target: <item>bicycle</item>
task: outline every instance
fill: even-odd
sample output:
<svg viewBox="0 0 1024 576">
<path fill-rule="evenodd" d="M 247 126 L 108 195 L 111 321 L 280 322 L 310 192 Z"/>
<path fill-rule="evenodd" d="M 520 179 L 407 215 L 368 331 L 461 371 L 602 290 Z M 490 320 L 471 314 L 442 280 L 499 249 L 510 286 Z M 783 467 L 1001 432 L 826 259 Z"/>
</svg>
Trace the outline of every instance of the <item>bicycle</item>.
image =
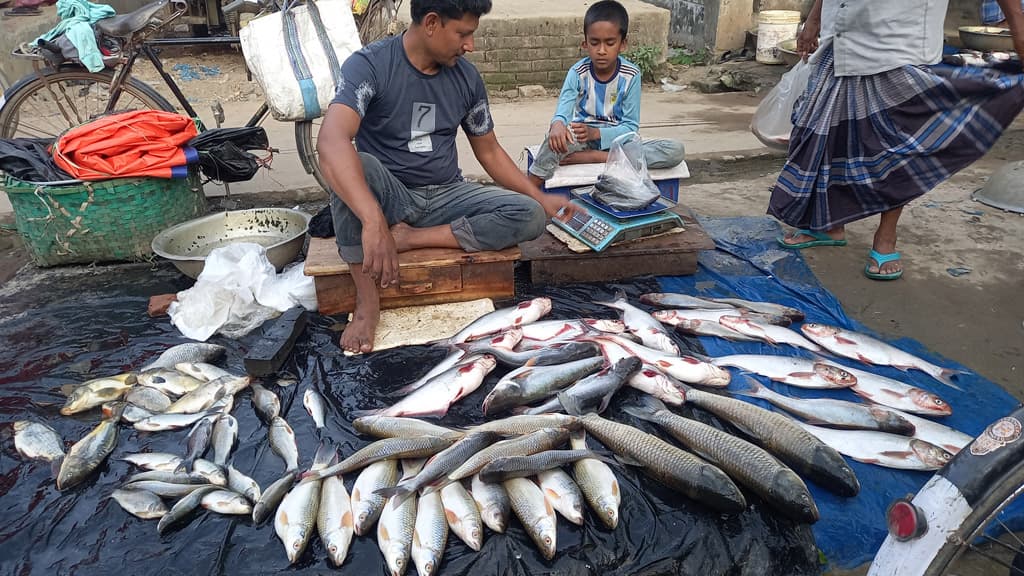
<svg viewBox="0 0 1024 576">
<path fill-rule="evenodd" d="M 1015 513 L 1011 519 L 1020 522 L 1024 512 L 1024 454 L 1024 406 L 986 427 L 985 431 L 935 475 L 917 494 L 894 502 L 887 514 L 889 533 L 871 565 L 868 576 L 967 576 L 975 574 L 989 576 L 1024 576 L 1024 534 L 1019 526 L 1009 526 L 1001 516 L 1008 511 Z"/>
<path fill-rule="evenodd" d="M 53 64 L 47 61 L 43 52 L 22 46 L 13 55 L 32 59 L 34 71 L 16 82 L 0 97 L 0 138 L 8 139 L 20 137 L 52 139 L 100 114 L 132 109 L 154 109 L 176 112 L 175 106 L 149 85 L 132 76 L 132 68 L 141 55 L 151 63 L 186 115 L 196 119 L 198 115 L 179 86 L 164 68 L 155 48 L 172 45 L 239 45 L 239 37 L 185 38 L 151 38 L 158 32 L 188 11 L 186 0 L 158 0 L 132 12 L 98 21 L 95 25 L 102 45 L 115 49 L 110 66 L 98 72 L 88 72 L 81 64 L 66 60 Z M 319 120 L 295 121 L 295 144 L 303 168 L 327 191 L 331 191 L 320 169 L 316 147 Z M 396 22 L 398 4 L 392 0 L 372 0 L 359 22 L 369 30 L 381 22 Z M 273 0 L 248 0 L 234 3 L 231 13 L 246 6 L 257 15 L 282 8 Z M 244 126 L 259 126 L 269 115 L 268 105 L 264 102 Z M 163 19 L 157 17 L 167 7 L 171 14 Z"/>
</svg>

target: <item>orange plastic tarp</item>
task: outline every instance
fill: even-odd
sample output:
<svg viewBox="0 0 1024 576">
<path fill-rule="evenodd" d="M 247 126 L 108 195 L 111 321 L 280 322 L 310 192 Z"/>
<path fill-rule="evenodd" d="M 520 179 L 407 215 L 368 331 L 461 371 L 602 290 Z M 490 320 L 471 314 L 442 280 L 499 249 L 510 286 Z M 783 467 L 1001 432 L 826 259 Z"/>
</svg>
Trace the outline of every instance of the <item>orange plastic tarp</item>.
<svg viewBox="0 0 1024 576">
<path fill-rule="evenodd" d="M 53 156 L 58 166 L 76 178 L 82 180 L 101 180 L 123 177 L 152 177 L 167 178 L 184 177 L 187 173 L 187 164 L 198 160 L 195 150 L 183 145 L 197 135 L 195 123 L 187 116 L 159 110 L 137 110 L 105 116 L 72 129 L 61 136 L 53 148 Z"/>
</svg>

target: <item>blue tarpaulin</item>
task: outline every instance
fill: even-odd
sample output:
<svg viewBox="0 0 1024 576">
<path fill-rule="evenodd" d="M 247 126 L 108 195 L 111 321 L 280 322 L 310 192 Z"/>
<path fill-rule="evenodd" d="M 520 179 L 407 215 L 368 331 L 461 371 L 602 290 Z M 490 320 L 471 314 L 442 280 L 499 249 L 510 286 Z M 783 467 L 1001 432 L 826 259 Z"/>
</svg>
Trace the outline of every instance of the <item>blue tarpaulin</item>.
<svg viewBox="0 0 1024 576">
<path fill-rule="evenodd" d="M 752 300 L 774 302 L 804 310 L 807 322 L 831 324 L 871 334 L 865 326 L 847 316 L 838 300 L 819 283 L 799 252 L 778 247 L 775 239 L 782 234 L 779 225 L 771 218 L 701 218 L 701 224 L 716 243 L 718 250 L 701 253 L 699 272 L 692 276 L 658 278 L 663 291 L 713 297 L 737 297 Z M 894 499 L 917 492 L 931 477 L 931 473 L 897 470 L 850 461 L 863 487 L 856 498 L 838 497 L 808 482 L 820 510 L 821 519 L 813 528 L 818 546 L 833 568 L 852 568 L 871 560 L 886 536 L 885 510 Z M 1020 403 L 1001 387 L 951 360 L 937 356 L 919 343 L 907 338 L 892 340 L 882 338 L 902 349 L 941 366 L 968 371 L 956 378 L 961 391 L 945 386 L 920 371 L 902 372 L 894 368 L 866 365 L 851 359 L 838 358 L 836 363 L 877 373 L 935 393 L 950 403 L 953 414 L 938 421 L 975 437 L 990 423 L 1012 411 Z M 791 346 L 776 347 L 758 343 L 730 342 L 720 338 L 700 337 L 709 357 L 737 354 L 773 354 L 811 357 L 809 353 Z M 805 390 L 757 376 L 759 382 L 781 393 L 797 397 L 823 397 L 861 401 L 849 390 Z M 1003 522 L 1024 521 L 1024 506 L 1017 505 L 1003 517 Z M 731 389 L 743 389 L 742 379 L 734 378 Z M 766 401 L 746 399 L 771 409 Z"/>
</svg>

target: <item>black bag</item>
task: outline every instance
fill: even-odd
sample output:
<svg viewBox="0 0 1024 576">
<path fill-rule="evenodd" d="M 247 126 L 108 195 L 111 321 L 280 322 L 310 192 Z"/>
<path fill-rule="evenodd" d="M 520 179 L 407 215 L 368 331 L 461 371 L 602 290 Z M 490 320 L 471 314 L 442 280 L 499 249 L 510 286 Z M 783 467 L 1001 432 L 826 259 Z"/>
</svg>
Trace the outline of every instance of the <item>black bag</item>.
<svg viewBox="0 0 1024 576">
<path fill-rule="evenodd" d="M 264 163 L 247 150 L 269 150 L 269 142 L 263 127 L 243 127 L 239 128 L 221 128 L 205 131 L 193 138 L 187 145 L 197 149 L 201 171 L 210 179 L 222 182 L 236 182 L 250 180 Z"/>
</svg>

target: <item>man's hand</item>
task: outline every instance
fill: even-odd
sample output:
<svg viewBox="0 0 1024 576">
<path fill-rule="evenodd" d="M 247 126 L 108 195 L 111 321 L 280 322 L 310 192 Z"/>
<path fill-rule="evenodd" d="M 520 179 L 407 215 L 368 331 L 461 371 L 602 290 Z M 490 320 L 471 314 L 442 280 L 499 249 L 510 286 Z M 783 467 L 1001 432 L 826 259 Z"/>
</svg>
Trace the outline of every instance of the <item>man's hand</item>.
<svg viewBox="0 0 1024 576">
<path fill-rule="evenodd" d="M 398 253 L 394 239 L 386 223 L 368 225 L 364 224 L 361 238 L 364 256 L 362 267 L 362 272 L 370 276 L 375 282 L 379 281 L 380 288 L 384 289 L 398 281 Z"/>
<path fill-rule="evenodd" d="M 550 126 L 548 137 L 548 142 L 551 149 L 558 154 L 567 154 L 569 145 L 572 140 L 573 136 L 562 121 L 556 121 Z"/>
<path fill-rule="evenodd" d="M 809 55 L 813 53 L 819 46 L 819 38 L 821 27 L 821 0 L 818 0 L 812 7 L 804 24 L 797 37 L 797 51 L 801 59 L 806 62 Z"/>
<path fill-rule="evenodd" d="M 563 221 L 568 221 L 574 215 L 582 210 L 578 206 L 570 202 L 568 198 L 558 194 L 553 194 L 543 193 L 543 196 L 538 200 L 549 217 Z"/>
<path fill-rule="evenodd" d="M 582 123 L 571 123 L 571 130 L 577 142 L 583 143 L 601 139 L 600 130 Z"/>
</svg>

